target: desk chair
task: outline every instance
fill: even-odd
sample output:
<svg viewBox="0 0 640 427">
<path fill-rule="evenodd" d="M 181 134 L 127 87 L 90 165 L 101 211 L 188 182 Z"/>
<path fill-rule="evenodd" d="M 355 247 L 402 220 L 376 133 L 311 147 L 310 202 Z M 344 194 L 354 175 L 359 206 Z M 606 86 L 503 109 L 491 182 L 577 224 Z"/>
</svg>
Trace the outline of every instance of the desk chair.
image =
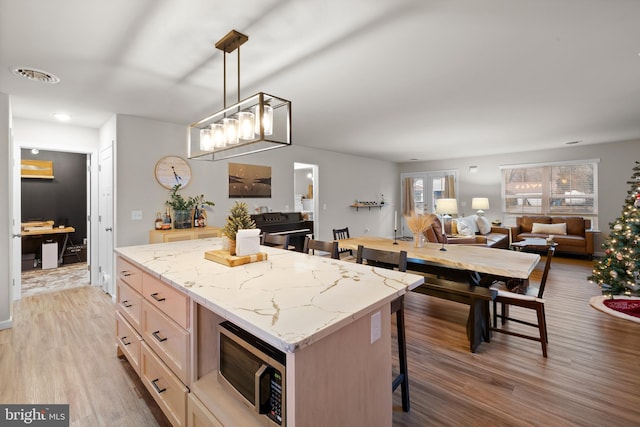
<svg viewBox="0 0 640 427">
<path fill-rule="evenodd" d="M 321 251 L 328 252 L 332 259 L 339 259 L 338 246 L 338 242 L 336 241 L 330 242 L 311 239 L 308 235 L 305 239 L 303 249 L 303 253 L 308 254 L 312 250 L 314 255 L 316 250 Z"/>
<path fill-rule="evenodd" d="M 397 298 L 391 302 L 391 314 L 396 314 L 399 363 L 399 375 L 392 380 L 392 393 L 401 385 L 402 405 L 403 411 L 407 413 L 410 409 L 409 387 L 404 319 L 404 295 Z M 398 252 L 373 249 L 359 245 L 356 257 L 356 262 L 362 264 L 365 259 L 366 264 L 384 268 L 395 269 L 404 273 L 407 268 L 407 251 L 402 251 Z"/>
<path fill-rule="evenodd" d="M 333 236 L 334 240 L 341 240 L 345 239 L 350 238 L 349 231 L 348 227 L 340 229 L 333 229 Z M 341 255 L 348 252 L 350 256 L 353 256 L 353 252 L 351 249 L 347 249 L 341 248 L 343 249 L 339 249 L 339 255 Z"/>
<path fill-rule="evenodd" d="M 289 246 L 289 235 L 284 234 L 286 235 L 263 233 L 261 244 L 265 246 L 275 247 L 288 250 Z"/>
<path fill-rule="evenodd" d="M 495 282 L 490 288 L 499 291 L 493 302 L 493 324 L 490 330 L 540 342 L 542 346 L 543 357 L 547 358 L 547 347 L 548 339 L 543 295 L 552 259 L 555 252 L 555 247 L 550 247 L 548 251 L 545 265 L 541 281 L 538 288 L 533 287 L 530 285 L 524 294 L 512 292 L 507 289 L 506 283 L 502 282 Z M 511 305 L 535 310 L 537 315 L 537 323 L 529 322 L 509 317 L 509 306 Z M 508 321 L 511 321 L 538 328 L 539 332 L 539 337 L 515 332 L 504 328 Z M 497 318 L 501 318 L 501 328 L 498 328 L 497 322 Z M 499 302 L 501 306 L 501 311 L 498 315 L 497 306 Z"/>
</svg>

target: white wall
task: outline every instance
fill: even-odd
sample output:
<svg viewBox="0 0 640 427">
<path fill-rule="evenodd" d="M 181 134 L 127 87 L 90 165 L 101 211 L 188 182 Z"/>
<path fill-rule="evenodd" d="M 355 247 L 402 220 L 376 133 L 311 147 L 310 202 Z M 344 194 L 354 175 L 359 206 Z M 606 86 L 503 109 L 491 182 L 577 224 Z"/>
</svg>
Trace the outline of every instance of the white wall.
<svg viewBox="0 0 640 427">
<path fill-rule="evenodd" d="M 471 197 L 489 197 L 491 209 L 484 214 L 490 219 L 502 219 L 501 206 L 501 174 L 499 166 L 509 164 L 591 159 L 600 159 L 598 175 L 599 201 L 599 228 L 601 232 L 596 239 L 595 248 L 598 253 L 602 242 L 609 232 L 608 224 L 621 215 L 622 208 L 629 186 L 627 182 L 631 176 L 635 161 L 640 159 L 640 141 L 625 141 L 591 145 L 579 145 L 553 150 L 543 150 L 508 154 L 425 162 L 405 163 L 400 165 L 400 172 L 411 172 L 447 169 L 457 169 L 459 182 L 459 201 L 468 203 L 466 207 L 460 208 L 461 213 L 467 214 L 471 213 Z M 469 172 L 469 166 L 478 166 L 478 172 L 474 174 Z"/>
<path fill-rule="evenodd" d="M 294 178 L 294 162 L 306 163 L 319 165 L 318 183 L 319 203 L 319 239 L 332 240 L 332 229 L 348 226 L 353 235 L 368 234 L 393 236 L 393 211 L 399 192 L 399 173 L 397 165 L 393 163 L 340 154 L 333 152 L 303 147 L 294 142 L 293 146 L 236 158 L 231 162 L 272 166 L 272 198 L 244 199 L 251 211 L 259 206 L 267 206 L 274 211 L 282 211 L 287 206 L 293 210 Z M 148 243 L 148 231 L 153 228 L 156 212 L 164 210 L 169 191 L 159 185 L 154 178 L 154 168 L 157 161 L 166 155 L 175 155 L 186 158 L 187 127 L 130 116 L 118 115 L 117 134 L 117 175 L 116 247 Z M 192 182 L 181 192 L 184 196 L 202 194 L 217 205 L 207 212 L 209 224 L 222 226 L 235 199 L 228 199 L 228 161 L 213 162 L 189 160 L 192 170 Z M 382 209 L 362 210 L 358 212 L 348 206 L 356 200 L 378 200 L 383 193 L 388 206 Z M 143 221 L 131 220 L 131 210 L 142 210 Z"/>
<path fill-rule="evenodd" d="M 5 329 L 11 327 L 12 323 L 12 303 L 10 278 L 11 276 L 10 269 L 11 271 L 10 255 L 12 250 L 12 240 L 11 235 L 9 203 L 1 203 L 0 209 L 0 252 L 0 329 Z M 11 197 L 10 186 L 10 144 L 11 140 L 10 135 L 11 129 L 10 127 L 11 117 L 9 96 L 0 92 L 0 169 L 5 172 L 0 174 L 0 199 L 7 201 Z"/>
</svg>

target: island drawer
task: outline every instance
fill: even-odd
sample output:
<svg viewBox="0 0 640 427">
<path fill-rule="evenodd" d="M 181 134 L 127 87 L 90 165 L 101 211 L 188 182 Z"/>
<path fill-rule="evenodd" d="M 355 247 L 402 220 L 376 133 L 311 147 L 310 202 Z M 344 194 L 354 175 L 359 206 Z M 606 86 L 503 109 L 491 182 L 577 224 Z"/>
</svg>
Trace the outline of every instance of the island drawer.
<svg viewBox="0 0 640 427">
<path fill-rule="evenodd" d="M 142 294 L 142 271 L 131 263 L 127 261 L 121 257 L 117 257 L 116 261 L 117 277 L 125 282 L 138 292 Z"/>
<path fill-rule="evenodd" d="M 142 293 L 145 299 L 168 316 L 185 329 L 189 329 L 189 300 L 188 296 L 148 274 L 143 274 L 142 283 Z"/>
<path fill-rule="evenodd" d="M 140 375 L 140 355 L 142 338 L 122 315 L 120 312 L 116 312 L 116 330 L 117 344 L 118 346 L 138 375 Z"/>
<path fill-rule="evenodd" d="M 118 309 L 137 331 L 140 331 L 140 322 L 142 302 L 143 299 L 141 295 L 119 278 L 117 279 L 116 294 L 117 305 Z"/>
<path fill-rule="evenodd" d="M 177 377 L 181 379 L 183 383 L 188 384 L 188 369 L 190 357 L 190 336 L 189 332 L 183 329 L 145 299 L 142 306 L 142 333 L 145 340 L 148 345 L 155 350 L 159 357 L 170 367 Z"/>
<path fill-rule="evenodd" d="M 159 358 L 147 344 L 143 342 L 141 354 L 141 377 L 144 384 L 169 420 L 174 427 L 186 426 L 186 407 L 188 390 L 163 362 Z"/>
</svg>

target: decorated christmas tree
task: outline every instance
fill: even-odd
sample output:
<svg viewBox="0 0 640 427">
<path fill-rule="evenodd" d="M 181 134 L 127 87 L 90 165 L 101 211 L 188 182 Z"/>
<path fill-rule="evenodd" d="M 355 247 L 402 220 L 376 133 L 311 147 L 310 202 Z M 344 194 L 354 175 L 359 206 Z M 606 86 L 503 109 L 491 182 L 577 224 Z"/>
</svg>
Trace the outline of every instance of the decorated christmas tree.
<svg viewBox="0 0 640 427">
<path fill-rule="evenodd" d="M 598 283 L 604 295 L 640 295 L 640 166 L 640 162 L 636 161 L 636 165 L 633 169 L 634 172 L 631 179 L 628 183 L 631 187 L 627 194 L 621 216 L 614 222 L 609 224 L 611 231 L 609 236 L 603 244 L 605 256 L 594 264 L 593 274 L 588 278 Z"/>
</svg>

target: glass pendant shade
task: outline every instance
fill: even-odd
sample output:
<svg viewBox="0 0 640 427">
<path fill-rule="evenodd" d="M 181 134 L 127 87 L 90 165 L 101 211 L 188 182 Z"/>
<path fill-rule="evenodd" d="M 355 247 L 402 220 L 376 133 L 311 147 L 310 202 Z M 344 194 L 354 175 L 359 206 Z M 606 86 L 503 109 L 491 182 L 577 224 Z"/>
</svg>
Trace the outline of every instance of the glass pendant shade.
<svg viewBox="0 0 640 427">
<path fill-rule="evenodd" d="M 255 134 L 260 136 L 261 121 L 264 128 L 264 135 L 269 136 L 273 134 L 273 108 L 269 105 L 264 104 L 263 107 L 263 111 L 262 120 L 255 120 Z M 260 117 L 259 110 L 260 106 L 255 106 L 255 117 Z"/>
<path fill-rule="evenodd" d="M 244 111 L 238 113 L 239 131 L 239 139 L 246 140 L 250 140 L 254 139 L 254 135 L 255 117 L 253 113 Z"/>
<path fill-rule="evenodd" d="M 224 118 L 223 121 L 225 140 L 226 144 L 229 145 L 237 144 L 239 142 L 238 137 L 239 132 L 238 131 L 238 120 L 233 118 Z"/>
<path fill-rule="evenodd" d="M 224 125 L 219 123 L 214 123 L 216 124 L 211 125 L 213 143 L 215 148 L 220 148 L 225 147 L 226 143 L 224 129 Z M 211 150 L 203 150 L 206 151 L 213 151 Z"/>
<path fill-rule="evenodd" d="M 204 151 L 209 151 L 213 149 L 214 145 L 212 131 L 211 127 L 203 129 L 200 132 L 200 149 Z"/>
</svg>

